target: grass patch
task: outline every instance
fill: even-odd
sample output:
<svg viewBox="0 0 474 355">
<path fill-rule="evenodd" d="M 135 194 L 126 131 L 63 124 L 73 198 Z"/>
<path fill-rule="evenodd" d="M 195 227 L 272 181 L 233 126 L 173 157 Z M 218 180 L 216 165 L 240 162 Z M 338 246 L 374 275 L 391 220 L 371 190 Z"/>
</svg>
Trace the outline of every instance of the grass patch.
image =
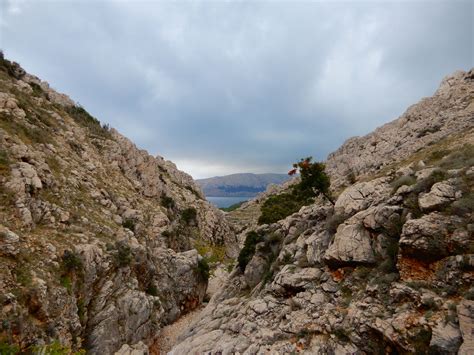
<svg viewBox="0 0 474 355">
<path fill-rule="evenodd" d="M 43 129 L 40 129 L 36 127 L 28 127 L 17 119 L 16 119 L 3 113 L 0 116 L 0 127 L 6 130 L 10 134 L 16 136 L 20 139 L 26 144 L 41 143 L 46 144 L 51 142 L 50 134 Z"/>
<path fill-rule="evenodd" d="M 9 344 L 5 342 L 0 342 L 0 354 L 5 355 L 13 355 L 20 354 L 20 349 L 18 345 L 13 344 Z"/>
<path fill-rule="evenodd" d="M 207 258 L 208 262 L 213 263 L 221 262 L 222 264 L 226 259 L 226 251 L 225 246 L 212 245 L 201 240 L 197 240 L 193 247 L 198 251 L 198 253 L 202 256 Z"/>
</svg>

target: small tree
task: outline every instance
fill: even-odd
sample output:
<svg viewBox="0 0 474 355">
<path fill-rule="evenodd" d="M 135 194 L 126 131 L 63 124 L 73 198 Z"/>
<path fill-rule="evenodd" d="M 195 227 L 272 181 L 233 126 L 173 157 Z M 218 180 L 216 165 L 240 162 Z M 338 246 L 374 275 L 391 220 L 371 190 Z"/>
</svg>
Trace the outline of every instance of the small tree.
<svg viewBox="0 0 474 355">
<path fill-rule="evenodd" d="M 327 198 L 330 202 L 334 204 L 329 190 L 330 186 L 330 178 L 325 172 L 325 165 L 320 162 L 312 162 L 312 157 L 309 157 L 302 159 L 298 162 L 293 164 L 293 169 L 289 171 L 288 175 L 294 175 L 299 171 L 301 178 L 301 182 L 294 187 L 301 193 L 311 197 L 321 194 Z"/>
</svg>

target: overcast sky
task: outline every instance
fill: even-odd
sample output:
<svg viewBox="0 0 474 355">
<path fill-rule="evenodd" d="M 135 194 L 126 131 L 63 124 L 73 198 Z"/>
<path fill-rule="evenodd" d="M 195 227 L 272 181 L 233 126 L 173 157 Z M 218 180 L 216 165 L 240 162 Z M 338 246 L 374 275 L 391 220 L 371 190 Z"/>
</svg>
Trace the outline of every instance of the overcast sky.
<svg viewBox="0 0 474 355">
<path fill-rule="evenodd" d="M 196 178 L 242 172 L 286 172 L 293 162 L 309 154 L 321 161 L 351 136 L 364 134 L 402 114 L 408 106 L 433 93 L 443 77 L 459 69 L 466 70 L 474 66 L 474 1 L 447 1 L 350 2 L 240 1 L 171 2 L 157 1 L 18 1 L 0 0 L 0 46 L 8 58 L 19 62 L 28 71 L 47 81 L 57 90 L 66 93 L 104 123 L 108 123 L 153 155 L 162 155 Z"/>
</svg>

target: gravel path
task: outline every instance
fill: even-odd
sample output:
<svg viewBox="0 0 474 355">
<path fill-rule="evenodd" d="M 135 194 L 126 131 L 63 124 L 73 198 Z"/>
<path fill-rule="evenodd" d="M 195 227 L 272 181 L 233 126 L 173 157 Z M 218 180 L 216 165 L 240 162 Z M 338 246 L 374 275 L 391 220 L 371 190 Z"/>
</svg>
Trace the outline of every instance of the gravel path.
<svg viewBox="0 0 474 355">
<path fill-rule="evenodd" d="M 202 304 L 201 306 L 181 317 L 173 323 L 163 328 L 159 336 L 160 350 L 160 354 L 167 354 L 172 348 L 176 343 L 178 337 L 197 319 L 198 319 L 204 307 Z"/>
<path fill-rule="evenodd" d="M 179 336 L 195 321 L 200 317 L 202 311 L 205 307 L 205 305 L 201 305 L 201 306 L 181 317 L 173 323 L 163 328 L 158 337 L 159 350 L 159 354 L 163 355 L 168 353 L 176 343 Z M 215 270 L 209 281 L 207 292 L 208 297 L 211 298 L 217 290 L 223 283 L 228 276 L 228 272 L 222 267 Z"/>
</svg>

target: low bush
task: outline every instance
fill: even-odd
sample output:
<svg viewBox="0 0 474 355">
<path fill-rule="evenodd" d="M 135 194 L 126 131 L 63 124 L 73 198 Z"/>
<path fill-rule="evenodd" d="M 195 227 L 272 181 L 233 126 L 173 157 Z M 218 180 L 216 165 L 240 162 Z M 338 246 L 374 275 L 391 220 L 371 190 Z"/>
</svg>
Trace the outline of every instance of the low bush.
<svg viewBox="0 0 474 355">
<path fill-rule="evenodd" d="M 244 245 L 239 254 L 238 259 L 238 265 L 241 271 L 244 272 L 246 267 L 248 263 L 252 258 L 255 252 L 256 244 L 263 241 L 263 236 L 254 231 L 250 231 L 252 232 L 247 233 L 246 239 Z"/>
<path fill-rule="evenodd" d="M 83 265 L 81 260 L 78 255 L 74 252 L 69 250 L 65 250 L 62 257 L 62 266 L 65 272 L 69 273 L 72 272 L 79 271 L 82 269 Z"/>
<path fill-rule="evenodd" d="M 261 214 L 258 220 L 258 224 L 267 224 L 274 223 L 294 213 L 299 211 L 303 206 L 310 204 L 314 198 L 301 195 L 294 190 L 289 193 L 285 193 L 269 197 L 264 203 L 261 208 Z"/>
<path fill-rule="evenodd" d="M 203 257 L 198 261 L 198 265 L 197 269 L 198 273 L 202 279 L 203 280 L 206 282 L 208 281 L 210 273 L 210 268 L 206 258 Z"/>
<path fill-rule="evenodd" d="M 169 209 L 174 207 L 175 205 L 175 204 L 174 200 L 170 197 L 164 194 L 163 194 L 160 199 L 161 205 L 166 208 Z"/>
<path fill-rule="evenodd" d="M 128 229 L 134 232 L 135 230 L 136 224 L 135 220 L 131 219 L 125 219 L 122 224 L 123 227 Z"/>
<path fill-rule="evenodd" d="M 184 223 L 188 224 L 195 223 L 197 219 L 197 212 L 195 208 L 191 207 L 186 209 L 181 212 L 181 218 Z"/>
<path fill-rule="evenodd" d="M 132 254 L 131 249 L 127 244 L 123 243 L 117 243 L 117 254 L 116 252 L 115 257 L 116 265 L 119 267 L 125 267 L 131 264 L 133 258 Z"/>
<path fill-rule="evenodd" d="M 156 286 L 152 283 L 150 283 L 146 290 L 146 293 L 153 296 L 158 296 L 158 290 Z"/>
<path fill-rule="evenodd" d="M 288 175 L 294 175 L 299 171 L 301 179 L 299 183 L 292 186 L 288 192 L 269 197 L 264 203 L 261 208 L 261 215 L 258 221 L 259 224 L 267 224 L 276 222 L 300 210 L 300 208 L 313 202 L 313 198 L 318 195 L 323 195 L 329 201 L 334 204 L 329 191 L 330 184 L 330 180 L 328 176 L 325 172 L 325 164 L 318 162 L 312 162 L 312 156 L 301 160 L 297 163 L 293 164 L 293 169 L 289 171 Z"/>
</svg>

